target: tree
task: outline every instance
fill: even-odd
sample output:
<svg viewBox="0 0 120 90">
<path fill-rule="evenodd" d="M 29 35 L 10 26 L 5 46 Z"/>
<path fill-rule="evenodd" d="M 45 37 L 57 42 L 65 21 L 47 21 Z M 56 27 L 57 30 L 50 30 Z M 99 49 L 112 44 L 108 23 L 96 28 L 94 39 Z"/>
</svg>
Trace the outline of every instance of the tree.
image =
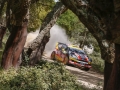
<svg viewBox="0 0 120 90">
<path fill-rule="evenodd" d="M 51 28 L 56 22 L 57 18 L 64 12 L 66 11 L 66 9 L 64 5 L 60 2 L 57 2 L 55 6 L 53 7 L 52 11 L 48 13 L 43 22 L 41 26 L 39 34 L 29 47 L 28 51 L 27 52 L 28 56 L 33 57 L 31 58 L 30 62 L 31 60 L 30 64 L 34 65 L 41 57 L 43 53 L 45 46 L 49 39 L 49 34 L 48 36 L 45 34 L 49 33 L 49 32 Z M 33 55 L 34 56 L 31 56 L 31 55 L 33 51 L 35 51 Z"/>
<path fill-rule="evenodd" d="M 117 32 L 118 34 L 116 35 L 116 30 L 113 31 L 112 29 L 115 25 L 116 28 L 119 24 L 120 23 L 116 23 L 116 25 L 111 22 L 114 22 L 115 24 L 116 17 L 115 19 L 114 12 L 113 4 L 112 0 L 111 2 L 103 0 L 104 1 L 96 0 L 98 1 L 93 0 L 91 1 L 85 0 L 87 1 L 81 0 L 73 0 L 75 1 L 70 0 L 68 3 L 67 0 L 61 0 L 63 4 L 75 13 L 83 24 L 84 24 L 96 39 L 100 47 L 101 51 L 102 58 L 105 60 L 105 71 L 104 75 L 105 77 L 104 90 L 120 90 L 118 88 L 114 88 L 116 87 L 112 84 L 113 82 L 108 86 L 107 85 L 108 79 L 110 79 L 114 78 L 115 81 L 115 77 L 110 77 L 111 72 L 112 68 L 112 64 L 114 60 L 114 47 L 113 43 L 110 43 L 111 39 L 112 40 L 116 43 L 119 43 L 119 32 Z M 105 36 L 110 41 L 108 43 L 105 39 Z M 117 14 L 117 22 L 118 20 L 119 14 Z M 110 85 L 113 88 L 111 89 L 109 88 Z M 120 83 L 118 82 L 116 85 L 117 85 Z M 114 37 L 115 38 L 110 38 L 110 37 Z M 115 9 L 118 10 L 118 8 Z M 104 44 L 106 43 L 107 45 Z M 114 68 L 113 71 L 115 70 Z M 116 4 L 116 1 L 115 2 Z M 116 74 L 117 76 L 117 73 Z"/>
<path fill-rule="evenodd" d="M 8 25 L 9 23 L 10 30 L 8 31 L 11 31 L 10 35 L 7 41 L 4 52 L 3 53 L 1 66 L 5 69 L 9 69 L 11 66 L 16 67 L 18 67 L 20 63 L 19 60 L 20 55 L 22 51 L 26 40 L 27 32 L 28 15 L 29 5 L 30 7 L 30 1 L 28 0 L 14 1 L 16 0 L 7 0 L 7 5 L 9 5 L 8 9 L 7 7 L 8 14 L 11 11 L 10 17 L 6 20 L 8 20 L 7 23 Z"/>
<path fill-rule="evenodd" d="M 74 30 L 78 28 L 82 28 L 81 22 L 79 20 L 76 15 L 69 10 L 68 10 L 58 18 L 57 23 L 57 24 L 66 30 L 67 35 L 71 38 L 72 36 L 72 32 L 73 34 Z M 80 29 L 79 31 L 81 31 Z"/>
<path fill-rule="evenodd" d="M 2 47 L 2 40 L 4 35 L 6 31 L 6 28 L 4 20 L 2 20 L 3 16 L 2 18 L 3 15 L 4 7 L 7 0 L 2 0 L 0 3 L 0 47 Z"/>
<path fill-rule="evenodd" d="M 16 3 L 16 2 L 17 1 L 13 0 L 10 2 L 10 0 L 4 0 L 0 2 L 3 4 L 3 2 L 7 1 L 6 14 L 7 17 L 5 18 L 7 19 L 6 22 L 6 26 L 10 32 L 11 35 L 10 36 L 7 42 L 7 44 L 4 51 L 2 60 L 2 64 L 1 62 L 3 68 L 6 69 L 7 69 L 12 66 L 17 67 L 19 66 L 21 61 L 19 61 L 20 53 L 21 55 L 21 50 L 23 50 L 24 43 L 26 39 L 27 33 L 27 29 L 28 18 L 31 17 L 34 13 L 31 14 L 31 8 L 32 10 L 33 6 L 34 8 L 35 10 L 39 8 L 39 9 L 42 7 L 46 14 L 49 10 L 50 12 L 50 8 L 53 6 L 54 2 L 53 0 L 33 0 L 30 2 L 29 0 L 27 1 L 23 0 Z M 14 53 L 14 50 L 16 50 L 15 48 L 19 51 L 16 53 Z M 35 24 L 34 29 L 38 27 L 37 25 L 39 24 Z M 34 6 L 34 5 L 38 4 L 37 6 L 38 8 L 35 7 Z M 39 19 L 34 17 L 34 20 Z M 38 13 L 39 12 L 40 15 L 41 11 L 40 13 L 38 10 L 38 12 L 34 12 L 37 13 Z M 30 18 L 30 22 L 31 20 L 33 25 L 33 22 Z M 22 36 L 17 36 L 17 35 L 21 35 Z M 32 3 L 31 5 L 30 7 L 30 3 Z M 28 28 L 30 30 L 31 27 Z M 4 6 L 2 5 L 1 5 L 2 7 Z M 42 17 L 43 15 L 43 14 L 41 15 Z M 16 47 L 12 48 L 10 47 Z M 0 9 L 1 11 L 1 6 Z M 28 8 L 31 7 L 30 9 Z M 35 20 L 34 23 L 36 22 Z M 12 50 L 13 52 L 10 51 Z M 46 12 L 45 10 L 46 8 Z M 38 23 L 40 23 L 39 21 Z M 16 32 L 15 30 L 16 28 Z M 46 7 L 43 7 L 44 6 Z M 45 14 L 44 15 L 45 17 Z M 30 23 L 29 24 L 30 26 Z M 7 50 L 9 51 L 6 51 Z"/>
<path fill-rule="evenodd" d="M 4 6 L 7 0 L 1 0 L 0 3 L 0 18 L 1 18 L 3 11 Z"/>
<path fill-rule="evenodd" d="M 47 14 L 48 13 L 49 13 L 55 4 L 54 0 L 40 0 L 35 3 L 33 3 L 30 5 L 29 16 L 30 14 L 29 18 L 30 16 L 28 26 L 28 31 L 34 31 L 40 27 L 42 23 L 42 22 Z"/>
</svg>

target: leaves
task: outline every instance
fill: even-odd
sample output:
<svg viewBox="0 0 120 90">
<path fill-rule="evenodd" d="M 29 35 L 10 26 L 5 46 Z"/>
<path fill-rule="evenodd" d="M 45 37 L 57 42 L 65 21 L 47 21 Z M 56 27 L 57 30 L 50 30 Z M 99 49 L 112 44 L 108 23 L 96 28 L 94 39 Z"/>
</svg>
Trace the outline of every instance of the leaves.
<svg viewBox="0 0 120 90">
<path fill-rule="evenodd" d="M 7 71 L 1 71 L 0 74 L 0 86 L 1 90 L 4 90 L 4 88 L 7 88 L 7 90 L 29 90 L 27 89 L 32 90 L 82 90 L 79 88 L 81 88 L 76 82 L 76 80 L 74 76 L 70 74 L 70 72 L 66 70 L 64 66 L 62 65 L 64 64 L 58 63 L 52 63 L 44 62 L 44 60 L 42 66 L 28 67 L 21 67 L 21 68 L 17 70 L 11 69 Z M 42 63 L 41 61 L 40 63 Z"/>
<path fill-rule="evenodd" d="M 43 20 L 47 14 L 47 13 L 51 11 L 51 9 L 55 3 L 54 2 L 53 0 L 41 0 L 33 4 L 31 4 L 30 9 L 30 16 L 29 27 L 28 25 L 29 29 L 27 30 L 31 31 L 35 31 L 38 27 L 39 28 Z"/>
</svg>

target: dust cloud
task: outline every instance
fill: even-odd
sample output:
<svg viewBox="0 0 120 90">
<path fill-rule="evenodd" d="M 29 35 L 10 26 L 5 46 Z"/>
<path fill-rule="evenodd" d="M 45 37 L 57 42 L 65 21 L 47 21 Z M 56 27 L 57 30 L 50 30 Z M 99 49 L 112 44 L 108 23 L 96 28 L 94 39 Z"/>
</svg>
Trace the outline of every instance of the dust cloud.
<svg viewBox="0 0 120 90">
<path fill-rule="evenodd" d="M 55 48 L 56 43 L 58 42 L 67 43 L 65 44 L 70 44 L 70 41 L 69 41 L 65 31 L 64 29 L 57 25 L 55 25 L 51 28 L 50 33 L 50 39 L 48 43 L 47 43 L 45 48 L 45 52 L 47 55 L 49 57 L 51 53 Z"/>
<path fill-rule="evenodd" d="M 29 48 L 28 47 L 32 42 L 38 35 L 39 31 L 39 29 L 38 29 L 34 32 L 32 32 L 28 33 L 25 45 L 24 46 L 25 48 Z"/>
<path fill-rule="evenodd" d="M 46 44 L 45 51 L 46 54 L 49 58 L 51 53 L 55 48 L 55 46 L 56 42 L 60 42 L 68 44 L 70 44 L 70 41 L 69 41 L 65 31 L 64 29 L 57 25 L 55 25 L 51 28 L 50 33 L 50 37 L 49 42 Z M 39 32 L 39 30 L 36 30 L 36 32 L 30 32 L 27 36 L 26 42 L 24 47 L 27 48 L 37 36 Z"/>
</svg>

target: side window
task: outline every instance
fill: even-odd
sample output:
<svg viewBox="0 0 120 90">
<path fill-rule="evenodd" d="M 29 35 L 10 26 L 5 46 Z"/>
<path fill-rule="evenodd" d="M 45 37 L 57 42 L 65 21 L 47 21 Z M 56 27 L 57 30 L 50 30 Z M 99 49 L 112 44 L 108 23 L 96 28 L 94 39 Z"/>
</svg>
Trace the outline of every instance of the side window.
<svg viewBox="0 0 120 90">
<path fill-rule="evenodd" d="M 64 43 L 63 48 L 66 52 L 68 50 L 68 46 L 65 44 Z"/>
<path fill-rule="evenodd" d="M 68 46 L 66 44 L 62 43 L 58 43 L 58 49 L 62 51 L 68 51 Z"/>
<path fill-rule="evenodd" d="M 61 50 L 62 48 L 62 44 L 58 44 L 58 49 Z"/>
</svg>

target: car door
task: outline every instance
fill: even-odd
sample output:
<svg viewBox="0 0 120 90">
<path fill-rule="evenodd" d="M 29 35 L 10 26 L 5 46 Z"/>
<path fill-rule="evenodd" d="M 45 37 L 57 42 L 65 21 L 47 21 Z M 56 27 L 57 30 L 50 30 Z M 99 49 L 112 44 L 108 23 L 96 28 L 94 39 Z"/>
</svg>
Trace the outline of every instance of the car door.
<svg viewBox="0 0 120 90">
<path fill-rule="evenodd" d="M 57 53 L 59 58 L 57 58 L 61 61 L 63 61 L 64 57 L 65 57 L 65 53 L 68 47 L 66 44 L 62 43 L 58 43 L 58 48 Z"/>
<path fill-rule="evenodd" d="M 56 55 L 58 56 L 56 56 L 57 60 L 60 60 L 61 62 L 61 57 L 62 51 L 61 53 L 62 45 L 63 44 L 59 43 L 57 45 Z"/>
<path fill-rule="evenodd" d="M 66 44 L 62 44 L 61 53 L 61 57 L 63 61 L 68 52 L 68 46 Z"/>
</svg>

